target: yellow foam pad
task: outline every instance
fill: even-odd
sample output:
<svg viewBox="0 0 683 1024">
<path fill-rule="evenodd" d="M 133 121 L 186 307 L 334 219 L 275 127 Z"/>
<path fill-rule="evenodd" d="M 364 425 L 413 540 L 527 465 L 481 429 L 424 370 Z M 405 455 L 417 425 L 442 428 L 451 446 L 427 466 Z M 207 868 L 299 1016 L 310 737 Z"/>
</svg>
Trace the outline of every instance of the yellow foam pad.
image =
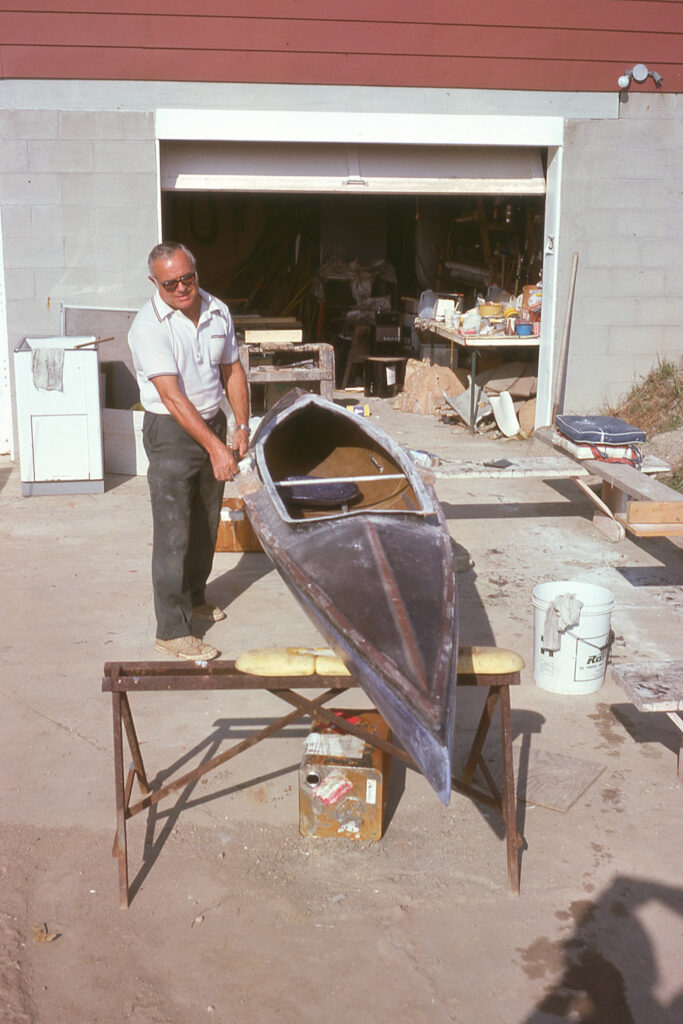
<svg viewBox="0 0 683 1024">
<path fill-rule="evenodd" d="M 240 672 L 268 677 L 279 676 L 308 676 L 316 674 L 323 676 L 334 676 L 350 674 L 342 661 L 328 648 L 287 647 L 289 648 L 275 648 L 257 649 L 244 652 L 236 659 L 235 668 Z"/>
<path fill-rule="evenodd" d="M 315 671 L 317 675 L 326 676 L 350 676 L 350 673 L 343 661 L 330 650 L 325 649 L 316 654 L 315 663 Z"/>
<path fill-rule="evenodd" d="M 310 676 L 315 674 L 323 676 L 346 676 L 351 675 L 340 658 L 327 648 L 288 647 L 257 649 L 244 652 L 236 659 L 235 666 L 237 671 L 260 676 Z M 519 672 L 524 668 L 525 662 L 516 652 L 495 647 L 468 646 L 458 649 L 458 672 L 491 675 Z"/>
<path fill-rule="evenodd" d="M 309 676 L 315 674 L 315 654 L 311 650 L 300 648 L 268 648 L 266 649 L 257 649 L 244 652 L 236 659 L 235 668 L 239 671 L 248 674 L 267 676 Z"/>
<path fill-rule="evenodd" d="M 513 673 L 524 669 L 525 663 L 521 656 L 515 652 L 495 647 L 479 646 L 464 646 L 459 648 L 457 668 L 459 672 L 489 675 Z"/>
</svg>

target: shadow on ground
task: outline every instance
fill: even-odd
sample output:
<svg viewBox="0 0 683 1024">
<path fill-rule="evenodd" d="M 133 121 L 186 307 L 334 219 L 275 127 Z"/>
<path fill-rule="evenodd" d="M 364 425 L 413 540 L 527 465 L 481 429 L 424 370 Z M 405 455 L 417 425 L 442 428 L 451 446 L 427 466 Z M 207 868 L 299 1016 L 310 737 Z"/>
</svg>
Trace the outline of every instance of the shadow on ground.
<svg viewBox="0 0 683 1024">
<path fill-rule="evenodd" d="M 245 592 L 256 582 L 275 570 L 273 564 L 265 553 L 251 552 L 244 552 L 237 563 L 220 575 L 215 577 L 209 584 L 210 600 L 226 610 L 235 599 Z"/>
<path fill-rule="evenodd" d="M 296 763 L 196 796 L 197 785 L 208 780 L 206 776 L 188 780 L 186 784 L 179 786 L 180 794 L 171 806 L 159 807 L 160 801 L 152 803 L 147 809 L 147 815 L 142 866 L 129 884 L 129 898 L 131 903 L 152 869 L 183 812 L 297 771 L 300 766 Z M 235 746 L 250 742 L 259 732 L 278 721 L 273 718 L 244 718 L 240 719 L 217 719 L 213 724 L 213 731 L 148 781 L 153 795 L 171 782 L 177 774 L 183 770 L 185 775 L 205 768 L 213 759 L 225 756 L 220 747 L 227 741 Z M 282 729 L 277 735 L 283 738 L 305 738 L 308 734 L 308 725 L 297 724 Z M 220 763 L 225 763 L 231 758 L 226 758 Z"/>
<path fill-rule="evenodd" d="M 566 940 L 557 943 L 543 937 L 521 952 L 523 969 L 531 977 L 538 977 L 546 967 L 558 966 L 563 973 L 520 1024 L 548 1024 L 552 1021 L 568 1020 L 591 1024 L 678 1024 L 683 1018 L 683 989 L 670 998 L 657 992 L 659 977 L 657 953 L 644 915 L 665 911 L 673 928 L 656 936 L 676 948 L 675 936 L 680 937 L 683 927 L 683 889 L 637 878 L 618 876 L 597 900 L 575 901 L 567 910 L 555 912 L 558 919 L 574 920 L 574 930 Z"/>
</svg>

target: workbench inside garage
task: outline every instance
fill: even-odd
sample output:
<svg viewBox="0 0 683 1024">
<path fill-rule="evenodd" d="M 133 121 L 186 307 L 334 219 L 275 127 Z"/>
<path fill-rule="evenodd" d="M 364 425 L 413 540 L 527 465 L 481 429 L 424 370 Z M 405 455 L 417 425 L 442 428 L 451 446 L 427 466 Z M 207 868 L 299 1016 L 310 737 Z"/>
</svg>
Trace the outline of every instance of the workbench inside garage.
<svg viewBox="0 0 683 1024">
<path fill-rule="evenodd" d="M 301 325 L 294 320 L 279 318 L 272 320 L 245 318 L 242 322 L 235 316 L 235 324 L 238 335 L 240 360 L 245 371 L 249 387 L 252 411 L 259 402 L 254 392 L 255 387 L 264 386 L 264 408 L 269 385 L 276 398 L 279 384 L 288 388 L 300 385 L 307 389 L 314 383 L 321 397 L 331 402 L 334 398 L 335 376 L 334 346 L 323 343 L 308 343 L 301 340 Z"/>
<path fill-rule="evenodd" d="M 540 336 L 507 335 L 499 332 L 485 335 L 464 334 L 457 328 L 447 326 L 444 322 L 426 318 L 416 317 L 414 321 L 414 329 L 430 337 L 432 350 L 430 362 L 434 363 L 434 347 L 436 339 L 451 345 L 451 366 L 458 366 L 458 349 L 469 349 L 471 354 L 471 375 L 476 378 L 478 350 L 490 348 L 502 349 L 539 348 Z"/>
</svg>

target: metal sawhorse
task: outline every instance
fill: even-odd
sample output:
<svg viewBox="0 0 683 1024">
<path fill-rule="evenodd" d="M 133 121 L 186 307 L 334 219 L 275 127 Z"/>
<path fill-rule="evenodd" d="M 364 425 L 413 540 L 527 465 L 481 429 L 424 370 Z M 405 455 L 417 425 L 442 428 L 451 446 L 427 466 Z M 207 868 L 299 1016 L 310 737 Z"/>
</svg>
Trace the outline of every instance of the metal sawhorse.
<svg viewBox="0 0 683 1024">
<path fill-rule="evenodd" d="M 305 716 L 314 716 L 363 739 L 415 768 L 414 762 L 404 750 L 335 715 L 325 704 L 342 693 L 359 685 L 349 676 L 259 676 L 236 671 L 234 661 L 216 661 L 206 663 L 140 662 L 105 663 L 102 690 L 112 695 L 116 808 L 116 830 L 112 854 L 118 859 L 120 906 L 125 909 L 129 904 L 128 860 L 126 827 L 128 820 L 251 747 Z M 137 736 L 128 694 L 132 692 L 171 692 L 213 690 L 267 690 L 294 708 L 287 714 L 176 779 L 154 790 L 150 788 Z M 499 810 L 504 818 L 509 883 L 514 893 L 519 893 L 519 853 L 523 840 L 517 829 L 510 714 L 510 686 L 520 684 L 520 671 L 505 673 L 458 672 L 457 686 L 488 686 L 488 693 L 461 780 L 453 780 L 453 789 Z M 502 796 L 481 752 L 497 705 L 500 709 L 503 792 Z M 477 766 L 482 773 L 491 793 L 486 793 L 471 784 Z M 299 689 L 322 689 L 326 691 L 312 700 L 300 693 Z M 126 772 L 123 740 L 124 730 L 132 762 Z M 135 778 L 140 790 L 140 798 L 132 804 L 131 799 Z"/>
</svg>

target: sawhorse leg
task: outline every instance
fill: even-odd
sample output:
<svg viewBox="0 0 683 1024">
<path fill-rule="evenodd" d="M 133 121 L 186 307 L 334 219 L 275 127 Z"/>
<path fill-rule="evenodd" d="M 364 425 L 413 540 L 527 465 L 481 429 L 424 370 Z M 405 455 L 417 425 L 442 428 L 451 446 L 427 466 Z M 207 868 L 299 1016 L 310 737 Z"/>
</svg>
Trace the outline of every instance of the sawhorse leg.
<svg viewBox="0 0 683 1024">
<path fill-rule="evenodd" d="M 124 909 L 128 907 L 128 875 L 126 822 L 128 815 L 128 808 L 134 780 L 136 776 L 142 795 L 148 795 L 149 789 L 141 753 L 134 725 L 128 698 L 126 692 L 112 692 L 112 699 L 114 742 L 114 755 L 116 810 L 116 832 L 112 851 L 112 855 L 118 858 L 120 906 Z M 126 776 L 124 766 L 123 735 L 124 726 L 132 758 L 132 763 Z"/>
<path fill-rule="evenodd" d="M 683 716 L 679 711 L 667 712 L 669 719 L 674 723 L 681 733 L 679 740 L 679 745 L 677 753 L 677 777 L 679 782 L 683 782 Z"/>
<path fill-rule="evenodd" d="M 511 887 L 516 894 L 520 892 L 519 869 L 519 851 L 524 842 L 517 829 L 510 705 L 509 685 L 490 685 L 489 690 L 465 767 L 463 775 L 463 783 L 453 783 L 457 789 L 500 810 L 504 820 L 505 830 L 508 875 Z M 494 779 L 482 755 L 483 748 L 497 705 L 500 712 L 501 734 L 501 748 L 503 775 L 503 792 L 502 799 Z M 491 797 L 472 786 L 473 777 L 477 766 L 483 774 L 491 793 Z"/>
</svg>

